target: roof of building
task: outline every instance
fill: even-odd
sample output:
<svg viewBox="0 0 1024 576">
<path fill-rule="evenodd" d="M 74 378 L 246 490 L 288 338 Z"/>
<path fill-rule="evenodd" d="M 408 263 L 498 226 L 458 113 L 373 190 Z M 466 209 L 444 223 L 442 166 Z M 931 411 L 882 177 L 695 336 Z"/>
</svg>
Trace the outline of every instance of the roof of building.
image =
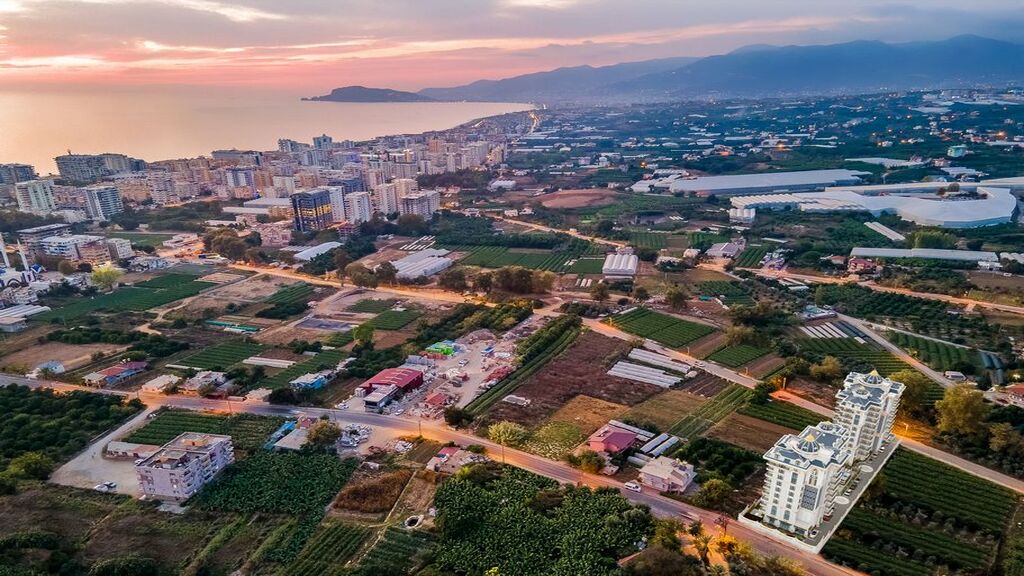
<svg viewBox="0 0 1024 576">
<path fill-rule="evenodd" d="M 974 261 L 979 262 L 984 261 L 999 262 L 998 254 L 994 252 L 945 249 L 935 249 L 917 248 L 911 249 L 889 248 L 855 247 L 851 251 L 850 256 L 854 257 L 881 258 L 914 258 L 963 261 Z"/>
<path fill-rule="evenodd" d="M 340 242 L 330 241 L 306 249 L 298 252 L 292 256 L 297 260 L 308 261 L 314 258 L 342 245 Z"/>
<path fill-rule="evenodd" d="M 640 473 L 649 475 L 665 479 L 675 479 L 681 482 L 688 482 L 692 480 L 693 466 L 677 459 L 664 456 L 659 456 L 647 462 L 640 470 Z"/>
<path fill-rule="evenodd" d="M 389 368 L 380 371 L 372 377 L 363 382 L 363 386 L 383 386 L 394 385 L 404 390 L 422 381 L 423 375 L 421 371 L 404 368 Z"/>
<path fill-rule="evenodd" d="M 595 432 L 588 438 L 588 442 L 598 442 L 614 451 L 620 451 L 628 447 L 638 438 L 636 433 L 607 424 Z"/>
<path fill-rule="evenodd" d="M 789 187 L 818 186 L 823 187 L 845 182 L 858 181 L 860 177 L 870 173 L 843 169 L 833 169 L 831 170 L 816 170 L 738 175 L 713 176 L 676 180 L 671 183 L 670 191 L 675 192 L 685 191 L 692 192 L 722 192 L 758 188 L 769 188 L 785 189 Z"/>
<path fill-rule="evenodd" d="M 815 426 L 808 426 L 798 435 L 788 434 L 780 438 L 776 443 L 764 456 L 766 460 L 803 469 L 814 467 L 824 468 L 834 464 L 844 464 L 848 458 L 846 430 L 840 426 L 831 422 L 822 422 Z"/>
<path fill-rule="evenodd" d="M 602 268 L 604 274 L 626 274 L 635 275 L 639 264 L 638 256 L 634 254 L 622 254 L 617 253 L 607 255 Z"/>
<path fill-rule="evenodd" d="M 881 405 L 886 395 L 901 395 L 905 388 L 904 384 L 883 377 L 876 372 L 868 374 L 852 372 L 847 375 L 844 381 L 844 388 L 836 394 L 837 402 L 851 404 L 863 407 L 874 405 Z"/>
</svg>

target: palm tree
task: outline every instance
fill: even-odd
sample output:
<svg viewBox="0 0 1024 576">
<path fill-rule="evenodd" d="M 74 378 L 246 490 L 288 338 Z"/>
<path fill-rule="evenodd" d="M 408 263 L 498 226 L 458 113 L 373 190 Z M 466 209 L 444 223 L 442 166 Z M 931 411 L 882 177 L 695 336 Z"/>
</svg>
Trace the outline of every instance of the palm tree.
<svg viewBox="0 0 1024 576">
<path fill-rule="evenodd" d="M 703 532 L 692 537 L 691 542 L 701 561 L 706 566 L 710 566 L 710 562 L 709 555 L 713 536 Z"/>
</svg>

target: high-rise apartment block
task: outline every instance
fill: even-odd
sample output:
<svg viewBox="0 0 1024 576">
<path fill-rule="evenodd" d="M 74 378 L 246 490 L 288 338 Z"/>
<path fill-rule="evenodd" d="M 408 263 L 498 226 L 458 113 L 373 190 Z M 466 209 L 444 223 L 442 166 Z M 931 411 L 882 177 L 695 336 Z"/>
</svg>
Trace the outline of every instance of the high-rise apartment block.
<svg viewBox="0 0 1024 576">
<path fill-rule="evenodd" d="M 892 431 L 902 394 L 905 388 L 904 384 L 882 377 L 876 373 L 866 374 L 853 372 L 844 379 L 843 389 L 836 394 L 835 416 L 834 421 L 848 430 L 851 442 L 851 450 L 855 461 L 864 460 L 882 449 L 882 443 L 892 440 Z"/>
<path fill-rule="evenodd" d="M 41 179 L 43 180 L 32 180 L 15 183 L 15 197 L 20 211 L 41 215 L 48 214 L 56 209 L 54 197 L 54 185 L 52 180 Z"/>
<path fill-rule="evenodd" d="M 84 195 L 86 213 L 93 219 L 103 221 L 109 220 L 111 216 L 123 212 L 124 209 L 120 193 L 115 185 L 96 185 L 83 188 L 82 192 Z"/>
<path fill-rule="evenodd" d="M 234 461 L 234 452 L 231 436 L 185 432 L 166 444 L 161 449 L 135 466 L 136 475 L 142 492 L 146 497 L 163 501 L 184 502 L 200 491 L 202 487 L 213 480 L 217 474 Z"/>
<path fill-rule="evenodd" d="M 294 229 L 303 232 L 325 230 L 333 224 L 331 193 L 325 189 L 317 189 L 312 191 L 298 192 L 290 196 L 294 215 Z"/>
<path fill-rule="evenodd" d="M 788 434 L 779 439 L 776 443 L 764 456 L 767 466 L 761 505 L 765 523 L 799 534 L 806 534 L 817 527 L 832 508 L 839 493 L 844 469 L 851 459 L 847 429 L 829 422 L 822 422 L 815 426 L 808 426 L 798 435 Z"/>
<path fill-rule="evenodd" d="M 411 193 L 401 198 L 399 209 L 400 214 L 405 215 L 410 214 L 417 215 L 425 220 L 429 220 L 433 218 L 434 213 L 438 211 L 440 207 L 440 194 L 436 191 L 431 190 Z"/>
<path fill-rule="evenodd" d="M 364 191 L 352 193 L 345 196 L 346 212 L 346 217 L 349 222 L 356 224 L 371 220 L 373 212 L 372 205 L 369 193 Z"/>
<path fill-rule="evenodd" d="M 33 166 L 25 164 L 0 164 L 0 185 L 12 185 L 21 182 L 37 179 L 37 174 Z"/>
</svg>

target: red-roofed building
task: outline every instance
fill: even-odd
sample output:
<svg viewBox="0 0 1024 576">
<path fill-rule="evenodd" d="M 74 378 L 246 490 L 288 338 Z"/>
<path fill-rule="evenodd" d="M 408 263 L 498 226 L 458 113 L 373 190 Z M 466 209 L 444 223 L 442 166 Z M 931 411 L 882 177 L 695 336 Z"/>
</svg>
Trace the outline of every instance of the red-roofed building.
<svg viewBox="0 0 1024 576">
<path fill-rule="evenodd" d="M 1015 384 L 1004 388 L 1004 392 L 1007 394 L 1007 398 L 1011 404 L 1022 407 L 1024 407 L 1024 384 Z"/>
<path fill-rule="evenodd" d="M 847 264 L 847 270 L 852 273 L 873 273 L 877 271 L 878 266 L 874 261 L 862 258 L 858 258 L 850 258 Z"/>
<path fill-rule="evenodd" d="M 596 452 L 602 452 L 613 455 L 621 452 L 631 447 L 638 437 L 634 432 L 629 431 L 607 424 L 587 438 L 587 442 L 590 449 Z"/>
<path fill-rule="evenodd" d="M 360 386 L 369 392 L 374 388 L 392 385 L 396 386 L 401 394 L 403 394 L 417 388 L 423 384 L 423 373 L 417 370 L 406 368 L 389 368 L 381 371 L 372 377 L 363 382 Z"/>
<path fill-rule="evenodd" d="M 147 362 L 124 362 L 102 370 L 88 374 L 83 377 L 84 382 L 91 385 L 110 385 L 118 383 L 144 371 L 147 366 Z"/>
</svg>

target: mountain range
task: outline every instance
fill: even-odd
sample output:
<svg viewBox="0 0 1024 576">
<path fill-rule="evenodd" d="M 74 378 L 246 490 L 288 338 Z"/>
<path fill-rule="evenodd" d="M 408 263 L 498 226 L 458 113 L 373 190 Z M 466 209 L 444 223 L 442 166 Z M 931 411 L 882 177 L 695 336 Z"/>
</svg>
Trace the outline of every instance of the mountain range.
<svg viewBox="0 0 1024 576">
<path fill-rule="evenodd" d="M 857 41 L 839 44 L 802 46 L 748 46 L 726 54 L 700 58 L 668 58 L 595 67 L 580 66 L 522 75 L 500 80 L 482 80 L 461 86 L 423 89 L 416 93 L 393 91 L 400 95 L 419 96 L 422 100 L 560 103 L 567 102 L 635 102 L 707 97 L 753 97 L 858 93 L 893 90 L 1016 85 L 1024 84 L 1024 45 L 966 34 L 945 40 L 894 44 L 875 41 Z"/>
</svg>

